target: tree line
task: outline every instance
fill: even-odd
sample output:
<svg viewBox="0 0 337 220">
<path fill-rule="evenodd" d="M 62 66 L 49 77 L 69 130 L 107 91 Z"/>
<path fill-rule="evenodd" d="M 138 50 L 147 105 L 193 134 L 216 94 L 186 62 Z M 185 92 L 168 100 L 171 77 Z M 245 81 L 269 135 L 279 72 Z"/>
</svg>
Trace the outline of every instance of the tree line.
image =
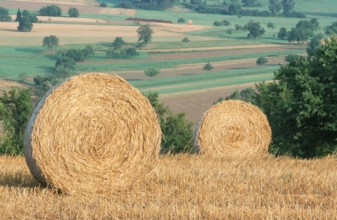
<svg viewBox="0 0 337 220">
<path fill-rule="evenodd" d="M 18 22 L 19 24 L 17 28 L 18 32 L 28 32 L 32 31 L 33 27 L 33 23 L 38 23 L 39 21 L 36 14 L 33 14 L 26 10 L 21 11 L 19 8 L 17 11 L 15 22 Z M 50 5 L 44 7 L 39 10 L 39 15 L 42 16 L 60 16 L 62 15 L 62 11 L 60 7 L 56 5 Z M 0 21 L 12 21 L 12 19 L 10 15 L 9 14 L 8 9 L 1 7 L 0 8 Z M 68 13 L 69 17 L 79 17 L 79 10 L 76 8 L 69 8 Z"/>
</svg>

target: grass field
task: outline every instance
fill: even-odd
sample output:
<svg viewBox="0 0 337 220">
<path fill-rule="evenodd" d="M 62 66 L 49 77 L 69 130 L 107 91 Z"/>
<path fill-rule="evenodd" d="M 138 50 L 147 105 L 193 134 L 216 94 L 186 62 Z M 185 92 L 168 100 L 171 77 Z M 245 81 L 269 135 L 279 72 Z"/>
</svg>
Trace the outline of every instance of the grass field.
<svg viewBox="0 0 337 220">
<path fill-rule="evenodd" d="M 129 190 L 110 195 L 90 195 L 84 196 L 59 194 L 51 189 L 39 187 L 29 172 L 23 157 L 0 157 L 0 206 L 2 210 L 1 218 L 6 219 L 246 219 L 309 219 L 332 220 L 337 218 L 337 158 L 333 156 L 321 159 L 307 160 L 298 160 L 285 157 L 276 158 L 269 156 L 258 158 L 238 158 L 230 157 L 218 159 L 189 155 L 163 156 L 154 171 L 148 174 L 144 181 Z"/>
</svg>

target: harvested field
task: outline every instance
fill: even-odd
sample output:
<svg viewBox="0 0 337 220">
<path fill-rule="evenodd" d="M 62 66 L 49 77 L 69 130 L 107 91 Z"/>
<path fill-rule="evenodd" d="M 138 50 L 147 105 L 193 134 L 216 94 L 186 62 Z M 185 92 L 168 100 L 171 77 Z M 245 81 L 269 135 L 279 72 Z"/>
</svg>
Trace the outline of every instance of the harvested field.
<svg viewBox="0 0 337 220">
<path fill-rule="evenodd" d="M 191 155 L 162 156 L 155 171 L 150 173 L 143 183 L 135 185 L 131 190 L 125 191 L 113 196 L 108 196 L 93 194 L 86 197 L 60 194 L 50 189 L 39 187 L 31 175 L 22 157 L 0 157 L 0 206 L 2 210 L 1 215 L 3 219 L 303 219 L 312 220 L 316 219 L 331 220 L 337 216 L 337 158 L 332 156 L 321 159 L 305 160 L 298 160 L 285 157 L 276 158 L 271 156 L 244 158 L 239 158 L 228 156 L 221 159 L 214 159 Z"/>
<path fill-rule="evenodd" d="M 8 46 L 11 45 L 15 46 L 26 45 L 40 45 L 43 37 L 51 35 L 55 35 L 61 38 L 61 44 L 86 43 L 90 43 L 111 42 L 116 37 L 122 37 L 129 41 L 137 42 L 137 35 L 136 31 L 138 27 L 136 26 L 117 26 L 97 24 L 62 24 L 40 23 L 35 23 L 32 32 L 24 33 L 17 31 L 17 22 L 0 22 L 0 36 L 1 40 L 0 45 Z M 157 28 L 157 26 L 153 26 L 152 28 L 154 32 L 154 37 L 164 40 L 164 38 L 182 38 L 183 34 L 179 31 L 174 32 L 169 29 Z M 23 35 L 25 39 L 22 39 Z"/>
</svg>

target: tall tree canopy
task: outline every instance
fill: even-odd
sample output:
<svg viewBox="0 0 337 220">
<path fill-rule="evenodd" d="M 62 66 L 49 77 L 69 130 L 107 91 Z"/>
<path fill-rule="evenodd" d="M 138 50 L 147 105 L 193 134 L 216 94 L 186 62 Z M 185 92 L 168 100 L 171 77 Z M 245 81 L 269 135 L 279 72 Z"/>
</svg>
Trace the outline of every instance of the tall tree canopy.
<svg viewBox="0 0 337 220">
<path fill-rule="evenodd" d="M 270 12 L 274 15 L 279 14 L 279 12 L 280 12 L 282 8 L 282 4 L 281 4 L 280 0 L 269 0 L 269 5 L 268 5 Z"/>
<path fill-rule="evenodd" d="M 7 9 L 2 7 L 0 7 L 0 21 L 11 21 L 11 17 L 10 17 Z"/>
<path fill-rule="evenodd" d="M 54 35 L 49 35 L 51 36 L 45 37 L 44 38 L 42 42 L 42 45 L 47 47 L 51 49 L 52 49 L 53 53 L 55 49 L 55 47 L 59 45 L 59 41 L 58 37 Z"/>
<path fill-rule="evenodd" d="M 282 0 L 283 13 L 286 17 L 287 16 L 294 10 L 295 4 L 295 0 Z"/>
<path fill-rule="evenodd" d="M 272 151 L 279 154 L 288 154 L 306 158 L 325 155 L 337 151 L 337 79 L 337 38 L 329 38 L 306 57 L 298 56 L 288 64 L 282 66 L 275 74 L 275 81 L 272 83 L 262 83 L 258 85 L 259 94 L 257 99 L 257 103 L 263 110 L 267 116 L 273 131 L 273 142 Z"/>
<path fill-rule="evenodd" d="M 138 43 L 143 44 L 141 45 L 146 45 L 152 41 L 152 37 L 153 31 L 150 26 L 151 25 L 143 25 L 137 29 L 138 39 Z"/>
</svg>

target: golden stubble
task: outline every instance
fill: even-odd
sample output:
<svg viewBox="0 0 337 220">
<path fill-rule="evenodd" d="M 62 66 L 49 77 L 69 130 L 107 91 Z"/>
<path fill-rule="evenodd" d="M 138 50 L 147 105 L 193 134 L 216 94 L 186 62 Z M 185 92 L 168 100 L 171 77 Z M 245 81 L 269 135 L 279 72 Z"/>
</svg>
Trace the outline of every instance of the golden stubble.
<svg viewBox="0 0 337 220">
<path fill-rule="evenodd" d="M 142 181 L 136 184 L 130 189 L 113 195 L 95 194 L 72 196 L 58 193 L 52 189 L 40 187 L 31 175 L 22 157 L 0 157 L 0 205 L 3 219 L 334 219 L 337 214 L 337 159 L 335 155 L 321 159 L 301 160 L 284 157 L 276 158 L 268 155 L 261 157 L 235 157 L 229 156 L 218 159 L 192 155 L 161 156 L 158 166 Z"/>
</svg>

